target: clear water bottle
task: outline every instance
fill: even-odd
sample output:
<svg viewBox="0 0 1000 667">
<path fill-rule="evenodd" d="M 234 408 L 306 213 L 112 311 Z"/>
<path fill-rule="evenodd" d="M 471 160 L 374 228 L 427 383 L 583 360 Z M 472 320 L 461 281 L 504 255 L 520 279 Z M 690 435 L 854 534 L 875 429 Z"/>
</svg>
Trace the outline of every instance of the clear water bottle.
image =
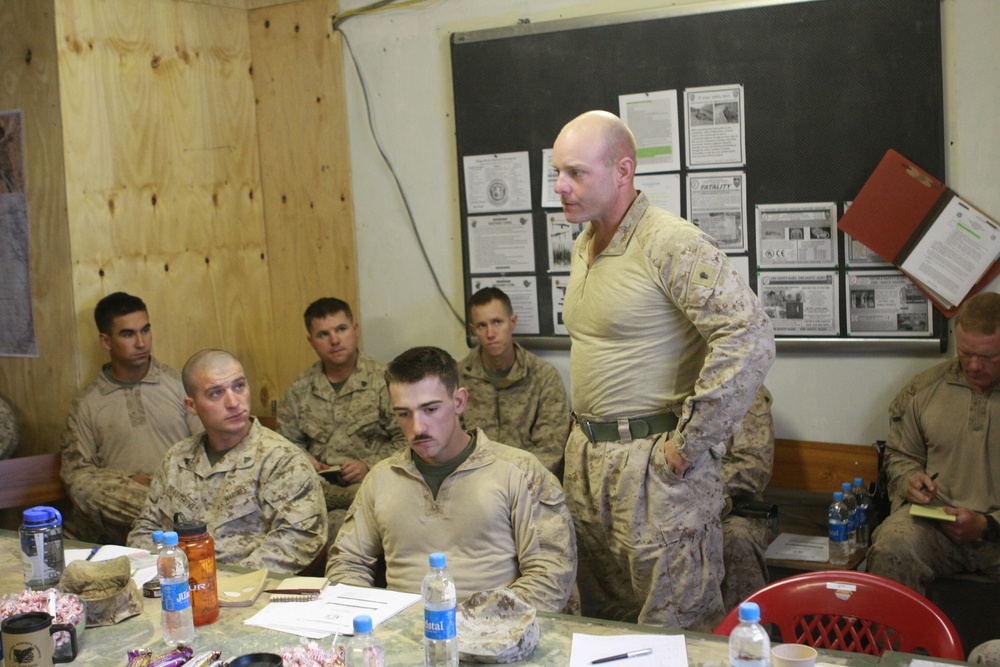
<svg viewBox="0 0 1000 667">
<path fill-rule="evenodd" d="M 189 582 L 189 573 L 187 557 L 178 546 L 178 534 L 173 531 L 164 532 L 164 547 L 157 560 L 157 570 L 161 588 L 162 620 L 163 639 L 168 645 L 175 646 L 179 644 L 190 645 L 194 637 L 194 629 Z"/>
<path fill-rule="evenodd" d="M 857 500 L 852 491 L 852 486 L 851 482 L 842 482 L 843 501 L 848 513 L 848 540 L 850 553 L 857 552 L 857 527 L 856 520 Z"/>
<path fill-rule="evenodd" d="M 152 534 L 152 539 L 153 545 L 149 553 L 154 556 L 158 556 L 163 548 L 163 539 L 164 531 L 160 530 L 155 530 Z"/>
<path fill-rule="evenodd" d="M 23 511 L 23 522 L 19 529 L 20 544 L 24 581 L 26 588 L 36 590 L 54 587 L 60 580 L 65 566 L 61 514 L 56 508 L 45 506 L 38 506 Z"/>
<path fill-rule="evenodd" d="M 424 609 L 424 631 L 425 667 L 459 667 L 456 616 L 457 594 L 454 580 L 446 569 L 446 554 L 437 552 L 429 555 L 430 570 L 422 581 L 422 593 Z"/>
<path fill-rule="evenodd" d="M 361 615 L 353 617 L 353 626 L 354 634 L 346 647 L 346 667 L 385 667 L 384 649 L 380 641 L 372 634 L 373 626 L 371 617 L 367 615 Z"/>
<path fill-rule="evenodd" d="M 848 537 L 848 524 L 847 509 L 843 502 L 843 492 L 838 491 L 833 493 L 833 503 L 829 506 L 828 516 L 829 538 L 829 563 L 834 564 L 847 564 L 850 553 Z"/>
<path fill-rule="evenodd" d="M 760 624 L 760 610 L 758 604 L 751 602 L 744 602 L 739 605 L 739 618 L 740 622 L 731 632 L 729 638 L 729 651 L 731 667 L 768 667 L 770 663 L 770 638 Z"/>
<path fill-rule="evenodd" d="M 863 550 L 868 547 L 870 538 L 868 518 L 868 514 L 870 502 L 867 490 L 862 477 L 854 477 L 852 490 L 857 500 L 856 518 L 857 530 L 857 546 L 859 550 Z"/>
</svg>

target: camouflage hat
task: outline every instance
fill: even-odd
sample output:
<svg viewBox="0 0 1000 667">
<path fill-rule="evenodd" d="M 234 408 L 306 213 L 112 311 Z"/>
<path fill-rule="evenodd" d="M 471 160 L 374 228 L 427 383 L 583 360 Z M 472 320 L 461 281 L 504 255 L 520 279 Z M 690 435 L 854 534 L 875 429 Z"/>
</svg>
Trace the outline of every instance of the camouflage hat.
<svg viewBox="0 0 1000 667">
<path fill-rule="evenodd" d="M 460 660 L 465 662 L 488 663 L 508 663 L 525 659 L 532 653 L 539 639 L 539 629 L 535 609 L 523 601 L 512 591 L 506 588 L 498 588 L 475 593 L 457 607 L 457 626 Z"/>
<path fill-rule="evenodd" d="M 77 560 L 66 566 L 58 588 L 64 592 L 75 594 L 86 603 L 87 627 L 113 625 L 130 617 L 140 614 L 143 609 L 143 600 L 135 582 L 131 577 L 131 561 L 125 555 L 110 560 L 98 562 Z"/>
</svg>

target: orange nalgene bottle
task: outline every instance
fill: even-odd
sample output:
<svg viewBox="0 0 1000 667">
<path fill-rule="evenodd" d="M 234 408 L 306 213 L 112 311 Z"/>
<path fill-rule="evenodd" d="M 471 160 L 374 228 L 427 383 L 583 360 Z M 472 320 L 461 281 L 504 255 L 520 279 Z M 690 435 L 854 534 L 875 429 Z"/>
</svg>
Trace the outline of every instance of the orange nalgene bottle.
<svg viewBox="0 0 1000 667">
<path fill-rule="evenodd" d="M 193 617 L 195 626 L 210 624 L 216 620 L 219 613 L 214 542 L 213 538 L 208 534 L 206 525 L 203 521 L 191 520 L 175 517 L 175 529 L 179 537 L 179 547 L 183 550 L 189 561 L 189 582 Z"/>
</svg>

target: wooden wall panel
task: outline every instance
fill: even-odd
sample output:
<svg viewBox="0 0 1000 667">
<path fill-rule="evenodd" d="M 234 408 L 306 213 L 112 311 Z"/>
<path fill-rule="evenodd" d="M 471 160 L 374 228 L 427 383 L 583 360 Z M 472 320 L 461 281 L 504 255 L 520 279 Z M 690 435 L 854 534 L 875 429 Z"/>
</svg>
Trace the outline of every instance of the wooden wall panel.
<svg viewBox="0 0 1000 667">
<path fill-rule="evenodd" d="M 66 195 L 63 178 L 62 128 L 58 87 L 57 54 L 53 24 L 54 4 L 52 0 L 0 0 L 0 110 L 21 109 L 24 122 L 27 200 L 30 231 L 30 259 L 34 321 L 39 358 L 0 358 L 0 391 L 12 404 L 20 422 L 21 433 L 19 456 L 58 451 L 58 440 L 64 426 L 66 412 L 77 388 L 78 363 L 74 354 L 75 322 L 72 300 L 69 247 L 66 219 Z"/>
<path fill-rule="evenodd" d="M 280 387 L 284 387 L 316 357 L 304 338 L 303 311 L 310 302 L 322 296 L 337 296 L 358 309 L 358 291 L 342 60 L 340 37 L 330 29 L 330 17 L 338 11 L 337 3 L 329 0 L 304 0 L 249 12 L 254 84 L 257 100 L 258 130 L 271 280 L 275 335 L 282 350 L 277 369 Z"/>
<path fill-rule="evenodd" d="M 118 289 L 136 294 L 146 300 L 155 334 L 155 356 L 178 367 L 194 352 L 205 347 L 223 347 L 243 359 L 255 396 L 254 409 L 259 412 L 276 391 L 270 280 L 261 194 L 249 42 L 245 10 L 208 4 L 162 0 L 58 0 L 56 26 L 65 145 L 67 199 L 77 333 L 76 350 L 81 361 L 81 385 L 94 376 L 107 356 L 98 344 L 92 318 L 93 307 L 101 297 Z"/>
</svg>

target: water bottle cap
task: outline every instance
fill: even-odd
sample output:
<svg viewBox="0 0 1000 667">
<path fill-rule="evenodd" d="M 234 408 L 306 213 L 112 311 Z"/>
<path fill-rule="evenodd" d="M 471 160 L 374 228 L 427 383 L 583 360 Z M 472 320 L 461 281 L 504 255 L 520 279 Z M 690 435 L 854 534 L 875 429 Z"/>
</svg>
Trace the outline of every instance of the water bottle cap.
<svg viewBox="0 0 1000 667">
<path fill-rule="evenodd" d="M 446 556 L 444 553 L 437 552 L 430 554 L 429 559 L 430 567 L 436 569 L 441 569 L 446 567 Z"/>
<path fill-rule="evenodd" d="M 373 626 L 371 617 L 367 615 L 358 615 L 353 618 L 353 627 L 355 634 L 364 633 L 368 634 L 372 632 Z"/>
<path fill-rule="evenodd" d="M 61 514 L 54 508 L 46 506 L 38 506 L 23 511 L 23 519 L 26 527 L 44 527 L 55 526 L 61 524 Z"/>
<path fill-rule="evenodd" d="M 855 486 L 863 486 L 864 481 L 862 477 L 855 477 L 853 481 Z"/>
<path fill-rule="evenodd" d="M 852 487 L 852 486 L 851 482 L 846 482 L 842 483 L 842 488 L 845 493 L 850 491 Z"/>
<path fill-rule="evenodd" d="M 152 534 L 152 538 L 154 542 L 162 542 L 164 537 L 164 531 L 160 530 L 155 530 Z"/>
<path fill-rule="evenodd" d="M 739 611 L 738 613 L 740 622 L 760 622 L 760 609 L 758 604 L 753 602 L 744 602 L 739 605 Z"/>
<path fill-rule="evenodd" d="M 192 537 L 207 534 L 207 526 L 205 522 L 195 519 L 188 519 L 181 516 L 175 518 L 174 527 L 179 537 Z"/>
<path fill-rule="evenodd" d="M 172 546 L 177 546 L 178 542 L 178 534 L 174 531 L 165 531 L 164 534 L 164 545 L 169 547 Z"/>
<path fill-rule="evenodd" d="M 837 491 L 833 493 L 833 499 L 836 501 L 843 501 L 844 496 L 842 491 Z"/>
</svg>

